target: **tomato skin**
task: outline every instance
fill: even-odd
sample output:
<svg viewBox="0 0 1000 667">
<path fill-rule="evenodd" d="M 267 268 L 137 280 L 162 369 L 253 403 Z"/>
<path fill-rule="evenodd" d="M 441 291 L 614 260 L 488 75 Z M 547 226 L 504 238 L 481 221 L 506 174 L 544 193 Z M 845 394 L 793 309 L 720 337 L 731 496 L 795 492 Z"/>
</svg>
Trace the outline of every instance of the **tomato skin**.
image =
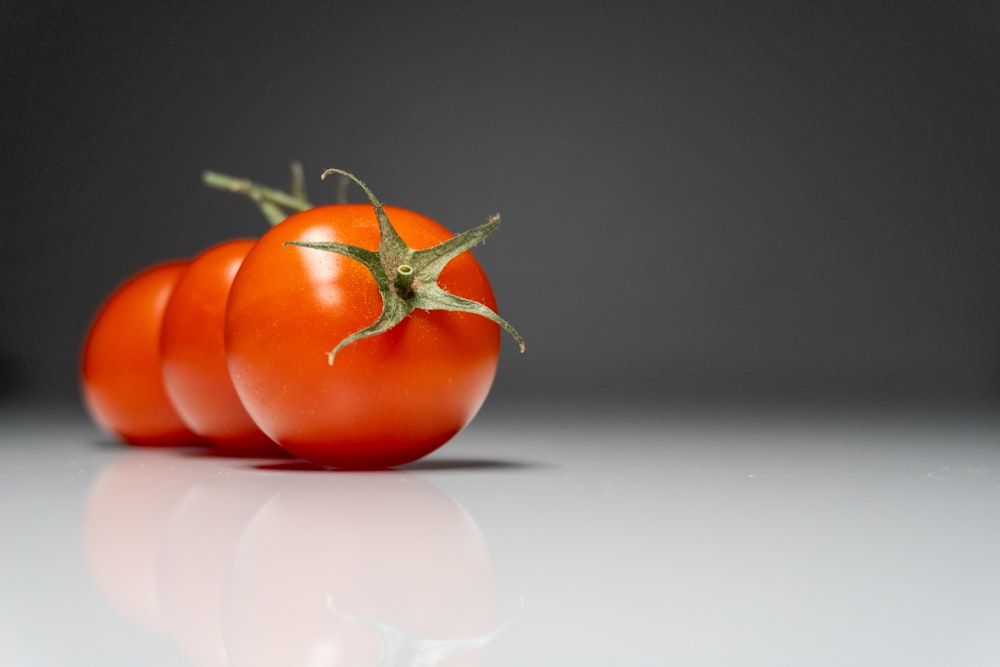
<svg viewBox="0 0 1000 667">
<path fill-rule="evenodd" d="M 292 454 L 321 465 L 345 468 L 379 468 L 396 466 L 421 458 L 449 440 L 470 421 L 484 402 L 496 373 L 501 331 L 495 323 L 471 313 L 416 310 L 389 332 L 356 342 L 341 349 L 331 367 L 326 354 L 342 339 L 376 321 L 382 309 L 381 297 L 370 271 L 356 260 L 312 248 L 282 246 L 288 241 L 343 242 L 375 250 L 380 242 L 378 226 L 371 205 L 348 204 L 318 207 L 291 216 L 264 235 L 247 255 L 232 285 L 226 316 L 226 347 L 230 375 L 247 411 L 264 432 Z M 486 274 L 467 251 L 451 261 L 441 273 L 438 284 L 454 294 L 497 308 Z M 389 205 L 385 210 L 402 239 L 413 249 L 429 248 L 454 236 L 431 218 Z"/>
<path fill-rule="evenodd" d="M 220 454 L 273 456 L 285 453 L 257 427 L 244 408 L 230 379 L 226 361 L 223 335 L 226 305 L 232 281 L 244 258 L 256 241 L 249 239 L 237 239 L 215 245 L 197 256 L 177 282 L 164 313 L 160 341 L 163 379 L 167 394 L 184 422 Z"/>
<path fill-rule="evenodd" d="M 113 292 L 98 312 L 86 336 L 82 355 L 81 382 L 84 402 L 92 418 L 101 428 L 116 435 L 129 444 L 139 446 L 164 446 L 194 444 L 199 439 L 185 424 L 170 401 L 163 384 L 159 347 L 161 322 L 167 302 L 175 285 L 189 265 L 188 261 L 171 261 L 149 267 L 130 278 Z"/>
</svg>

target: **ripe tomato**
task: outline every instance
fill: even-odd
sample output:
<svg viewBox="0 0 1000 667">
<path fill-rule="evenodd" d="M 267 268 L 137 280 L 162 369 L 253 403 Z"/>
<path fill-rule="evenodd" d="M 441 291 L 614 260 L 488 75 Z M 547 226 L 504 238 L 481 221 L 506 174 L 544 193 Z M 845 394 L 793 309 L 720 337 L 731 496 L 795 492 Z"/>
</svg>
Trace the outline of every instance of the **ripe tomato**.
<svg viewBox="0 0 1000 667">
<path fill-rule="evenodd" d="M 310 247 L 285 246 L 290 242 L 349 244 L 372 251 L 380 248 L 380 225 L 372 206 L 356 204 L 321 206 L 291 216 L 267 232 L 247 255 L 233 282 L 227 310 L 226 343 L 229 370 L 238 393 L 251 416 L 264 432 L 291 453 L 322 465 L 349 468 L 386 468 L 418 459 L 444 444 L 469 422 L 485 400 L 497 368 L 501 332 L 496 323 L 474 313 L 416 308 L 386 332 L 360 339 L 338 350 L 335 361 L 328 363 L 328 351 L 339 342 L 378 320 L 385 304 L 372 272 L 356 259 Z M 496 309 L 494 295 L 484 271 L 469 252 L 461 252 L 441 269 L 437 283 L 448 292 Z M 448 230 L 423 215 L 395 207 L 383 207 L 399 236 L 411 249 L 426 249 L 454 238 Z"/>
<path fill-rule="evenodd" d="M 246 238 L 219 243 L 200 254 L 179 279 L 164 312 L 160 343 L 163 379 L 167 394 L 183 420 L 196 434 L 214 445 L 218 453 L 267 456 L 282 453 L 281 449 L 257 427 L 244 408 L 231 382 L 226 362 L 223 334 L 226 304 L 233 278 L 254 241 Z"/>
<path fill-rule="evenodd" d="M 117 435 L 129 444 L 144 446 L 158 446 L 194 443 L 198 438 L 185 424 L 169 400 L 163 384 L 159 341 L 163 313 L 174 286 L 189 265 L 188 261 L 171 261 L 151 267 L 130 278 L 113 293 L 99 311 L 86 337 L 82 357 L 82 391 L 85 404 L 95 422 L 104 429 Z"/>
</svg>

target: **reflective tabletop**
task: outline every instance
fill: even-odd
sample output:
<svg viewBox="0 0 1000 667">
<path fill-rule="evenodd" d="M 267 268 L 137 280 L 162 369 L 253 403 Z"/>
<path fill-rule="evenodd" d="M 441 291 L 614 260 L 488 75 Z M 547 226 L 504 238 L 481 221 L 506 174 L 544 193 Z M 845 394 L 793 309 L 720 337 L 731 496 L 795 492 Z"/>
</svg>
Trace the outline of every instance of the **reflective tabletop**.
<svg viewBox="0 0 1000 667">
<path fill-rule="evenodd" d="M 334 472 L 287 460 L 219 458 L 198 450 L 143 450 L 114 443 L 75 411 L 17 408 L 0 412 L 0 666 L 192 666 L 658 665 L 940 665 L 976 667 L 1000 664 L 1000 415 L 973 411 L 794 411 L 630 410 L 598 406 L 551 408 L 491 408 L 447 446 L 422 461 L 387 472 Z"/>
</svg>

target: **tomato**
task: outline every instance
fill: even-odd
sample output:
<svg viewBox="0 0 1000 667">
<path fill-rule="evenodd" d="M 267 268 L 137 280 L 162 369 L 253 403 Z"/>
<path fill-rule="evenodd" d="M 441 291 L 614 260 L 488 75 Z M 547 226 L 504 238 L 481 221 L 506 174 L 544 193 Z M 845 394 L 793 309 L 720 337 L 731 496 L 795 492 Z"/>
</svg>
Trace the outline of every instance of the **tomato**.
<svg viewBox="0 0 1000 667">
<path fill-rule="evenodd" d="M 380 248 L 380 223 L 373 207 L 356 203 L 316 207 L 293 215 L 268 231 L 248 253 L 233 282 L 226 315 L 226 350 L 231 378 L 249 414 L 266 434 L 291 453 L 320 465 L 347 468 L 383 468 L 414 461 L 444 444 L 469 423 L 486 398 L 496 372 L 501 332 L 496 323 L 474 313 L 416 308 L 388 330 L 356 341 L 338 350 L 334 361 L 327 353 L 334 345 L 379 320 L 386 303 L 372 271 L 354 258 L 312 247 L 285 246 L 290 242 L 349 244 L 372 251 Z M 470 252 L 462 252 L 445 264 L 436 283 L 452 294 L 496 310 L 494 294 L 483 270 Z M 411 249 L 427 249 L 455 236 L 430 218 L 402 208 L 383 207 L 395 230 Z"/>
<path fill-rule="evenodd" d="M 487 664 L 491 642 L 504 630 L 498 581 L 489 545 L 472 517 L 458 503 L 419 475 L 398 470 L 373 474 L 287 475 L 286 486 L 264 503 L 246 525 L 230 558 L 221 610 L 225 644 L 230 664 L 243 667 L 285 665 L 450 665 L 454 667 Z"/>
<path fill-rule="evenodd" d="M 96 424 L 132 445 L 153 446 L 192 444 L 198 440 L 196 435 L 187 427 L 168 398 L 162 378 L 160 350 L 160 329 L 164 311 L 175 285 L 189 265 L 188 261 L 171 261 L 151 267 L 135 275 L 115 290 L 98 312 L 86 336 L 82 356 L 81 373 L 83 400 Z"/>
<path fill-rule="evenodd" d="M 226 304 L 233 278 L 254 241 L 246 238 L 219 243 L 196 257 L 175 286 L 163 316 L 160 344 L 163 378 L 167 394 L 183 420 L 196 434 L 213 445 L 219 453 L 239 455 L 273 455 L 284 452 L 257 427 L 244 408 L 230 379 L 225 355 L 223 334 Z"/>
</svg>

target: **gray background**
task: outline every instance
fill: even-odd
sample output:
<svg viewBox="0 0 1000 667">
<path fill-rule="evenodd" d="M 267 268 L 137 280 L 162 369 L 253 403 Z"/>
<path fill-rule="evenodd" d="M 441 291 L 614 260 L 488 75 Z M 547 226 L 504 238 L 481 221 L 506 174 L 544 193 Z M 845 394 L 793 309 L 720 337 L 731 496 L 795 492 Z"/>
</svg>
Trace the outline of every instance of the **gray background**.
<svg viewBox="0 0 1000 667">
<path fill-rule="evenodd" d="M 317 175 L 328 166 L 347 168 L 367 180 L 384 201 L 424 212 L 458 231 L 500 211 L 505 224 L 477 254 L 489 272 L 503 312 L 528 339 L 525 356 L 507 339 L 493 400 L 744 400 L 754 398 L 995 403 L 1000 396 L 1000 228 L 1000 4 L 984 2 L 514 2 L 70 3 L 1 0 L 0 7 L 2 222 L 0 241 L 0 396 L 76 403 L 78 352 L 88 321 L 104 297 L 126 276 L 157 260 L 194 254 L 219 240 L 262 233 L 266 225 L 249 202 L 202 187 L 199 174 L 206 167 L 284 186 L 291 159 L 304 162 L 314 202 L 333 199 Z"/>
</svg>

